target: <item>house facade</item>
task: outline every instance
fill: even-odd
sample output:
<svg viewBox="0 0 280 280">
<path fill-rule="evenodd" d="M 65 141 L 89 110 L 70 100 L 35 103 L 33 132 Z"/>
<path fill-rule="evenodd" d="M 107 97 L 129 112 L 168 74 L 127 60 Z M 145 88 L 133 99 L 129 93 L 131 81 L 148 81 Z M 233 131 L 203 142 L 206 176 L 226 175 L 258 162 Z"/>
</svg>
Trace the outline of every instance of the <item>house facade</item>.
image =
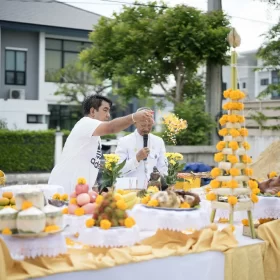
<svg viewBox="0 0 280 280">
<path fill-rule="evenodd" d="M 266 89 L 269 84 L 280 84 L 280 78 L 278 73 L 279 72 L 265 69 L 256 71 L 254 70 L 263 66 L 262 60 L 257 58 L 257 50 L 252 50 L 254 51 L 240 52 L 238 55 L 238 61 L 237 65 L 238 75 L 238 88 L 245 92 L 247 95 L 247 100 L 252 101 L 256 100 L 259 95 L 262 91 Z M 230 66 L 223 66 L 223 81 L 226 88 L 230 87 Z M 269 96 L 265 99 L 280 99 L 280 93 L 276 92 Z"/>
<path fill-rule="evenodd" d="M 89 12 L 58 2 L 43 1 L 37 2 L 11 1 L 1 0 L 0 19 L 0 118 L 6 122 L 9 129 L 18 129 L 41 130 L 59 127 L 70 129 L 79 117 L 80 110 L 77 106 L 61 103 L 61 97 L 53 95 L 57 89 L 57 84 L 53 82 L 50 74 L 62 68 L 69 63 L 78 59 L 78 53 L 83 49 L 91 46 L 87 36 L 92 30 L 94 25 L 98 22 L 100 15 Z"/>
</svg>

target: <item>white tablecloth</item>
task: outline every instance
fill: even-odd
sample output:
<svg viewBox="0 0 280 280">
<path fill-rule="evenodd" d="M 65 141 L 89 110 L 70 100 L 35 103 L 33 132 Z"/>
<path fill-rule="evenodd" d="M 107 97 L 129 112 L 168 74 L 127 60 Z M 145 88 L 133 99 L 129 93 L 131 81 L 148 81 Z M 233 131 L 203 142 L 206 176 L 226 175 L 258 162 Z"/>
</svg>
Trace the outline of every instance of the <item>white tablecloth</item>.
<svg viewBox="0 0 280 280">
<path fill-rule="evenodd" d="M 183 231 L 189 229 L 195 229 L 199 230 L 204 227 L 210 224 L 209 214 L 203 208 L 190 211 L 163 210 L 152 208 L 147 208 L 143 205 L 136 205 L 129 213 L 135 220 L 137 225 L 139 226 L 140 230 L 151 230 L 155 231 L 158 229 L 167 229 L 177 231 Z"/>
<path fill-rule="evenodd" d="M 167 280 L 186 280 L 190 279 L 203 280 L 224 280 L 224 266 L 225 258 L 223 253 L 214 251 L 208 251 L 202 253 L 190 254 L 183 256 L 177 256 L 160 259 L 156 259 L 144 262 L 134 263 L 126 265 L 116 266 L 112 268 L 102 269 L 95 271 L 94 270 L 77 272 L 65 273 L 52 275 L 47 277 L 35 278 L 39 280 L 64 280 L 62 279 L 74 280 L 78 279 L 89 280 L 95 279 L 102 280 L 112 280 L 113 278 L 117 280 L 152 280 L 156 279 Z M 242 235 L 242 226 L 237 224 L 235 234 L 240 246 L 244 246 L 261 243 L 264 241 L 257 239 L 252 239 Z M 153 231 L 140 232 L 140 238 L 143 239 L 155 234 Z M 224 227 L 227 225 L 219 225 L 219 229 Z"/>
<path fill-rule="evenodd" d="M 52 197 L 54 193 L 65 194 L 64 189 L 62 186 L 56 185 L 38 184 L 40 185 L 14 185 L 1 188 L 0 189 L 0 197 L 2 197 L 2 193 L 7 191 L 9 192 L 13 192 L 14 195 L 18 192 L 25 188 L 30 187 L 34 188 L 38 188 L 42 190 L 43 191 L 46 198 L 47 199 Z"/>
</svg>

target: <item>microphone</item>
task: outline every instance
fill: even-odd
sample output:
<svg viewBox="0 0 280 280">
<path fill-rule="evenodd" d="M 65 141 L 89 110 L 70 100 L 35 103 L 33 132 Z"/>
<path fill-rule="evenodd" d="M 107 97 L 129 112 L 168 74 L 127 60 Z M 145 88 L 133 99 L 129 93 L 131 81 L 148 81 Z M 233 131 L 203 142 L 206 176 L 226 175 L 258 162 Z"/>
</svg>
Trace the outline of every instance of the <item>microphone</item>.
<svg viewBox="0 0 280 280">
<path fill-rule="evenodd" d="M 148 134 L 144 134 L 146 135 L 143 135 L 143 144 L 144 148 L 146 148 L 148 143 Z M 146 159 L 148 158 L 144 159 L 144 161 L 148 160 Z"/>
</svg>

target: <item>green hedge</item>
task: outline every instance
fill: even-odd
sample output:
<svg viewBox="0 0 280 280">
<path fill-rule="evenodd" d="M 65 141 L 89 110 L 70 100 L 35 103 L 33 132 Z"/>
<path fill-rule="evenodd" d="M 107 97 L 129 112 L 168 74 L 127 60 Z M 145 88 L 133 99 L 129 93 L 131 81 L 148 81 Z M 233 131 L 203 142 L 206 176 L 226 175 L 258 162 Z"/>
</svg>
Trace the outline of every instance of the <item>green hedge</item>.
<svg viewBox="0 0 280 280">
<path fill-rule="evenodd" d="M 55 131 L 50 130 L 46 131 L 16 131 L 0 130 L 0 169 L 6 173 L 13 172 L 30 172 L 51 171 L 54 165 L 54 151 Z"/>
</svg>

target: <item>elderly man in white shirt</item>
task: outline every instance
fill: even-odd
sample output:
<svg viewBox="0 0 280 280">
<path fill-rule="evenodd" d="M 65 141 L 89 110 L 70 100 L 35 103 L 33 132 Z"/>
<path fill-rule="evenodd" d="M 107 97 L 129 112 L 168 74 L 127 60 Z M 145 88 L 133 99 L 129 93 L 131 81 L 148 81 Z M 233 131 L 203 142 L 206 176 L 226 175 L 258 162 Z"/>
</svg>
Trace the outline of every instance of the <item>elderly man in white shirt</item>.
<svg viewBox="0 0 280 280">
<path fill-rule="evenodd" d="M 126 159 L 127 160 L 125 165 L 121 172 L 122 172 L 122 177 L 137 177 L 137 188 L 142 189 L 146 188 L 148 183 L 149 179 L 154 167 L 157 167 L 158 171 L 163 175 L 167 175 L 168 168 L 168 164 L 165 155 L 165 145 L 163 139 L 151 133 L 153 122 L 147 122 L 145 123 L 135 123 L 136 129 L 134 132 L 120 139 L 117 147 L 115 153 L 120 156 L 120 162 Z M 152 110 L 146 107 L 144 108 L 140 108 L 136 111 L 138 112 L 142 110 Z"/>
</svg>

